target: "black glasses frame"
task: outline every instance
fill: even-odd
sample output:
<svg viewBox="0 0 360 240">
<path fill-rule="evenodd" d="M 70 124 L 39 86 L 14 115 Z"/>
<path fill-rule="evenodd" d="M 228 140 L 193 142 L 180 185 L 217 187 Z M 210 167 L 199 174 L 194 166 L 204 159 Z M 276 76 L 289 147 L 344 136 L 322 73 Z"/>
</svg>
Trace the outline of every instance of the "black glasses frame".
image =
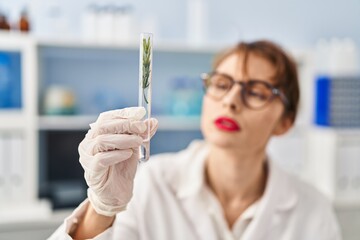
<svg viewBox="0 0 360 240">
<path fill-rule="evenodd" d="M 230 76 L 226 74 L 213 71 L 215 72 L 201 74 L 201 79 L 203 80 L 203 84 L 205 93 L 207 92 L 207 89 L 209 85 L 209 81 L 213 76 L 217 75 L 221 75 L 221 76 L 226 78 L 232 82 L 231 87 L 230 85 L 229 92 L 235 84 L 239 84 L 241 87 L 241 99 L 245 106 L 251 109 L 259 110 L 265 107 L 277 97 L 279 97 L 281 101 L 284 105 L 286 109 L 289 107 L 289 102 L 285 95 L 279 88 L 274 86 L 268 82 L 262 80 L 250 79 L 247 81 L 236 80 L 234 79 Z M 259 83 L 264 85 L 266 88 L 270 89 L 272 94 L 268 100 L 267 99 L 267 103 L 260 107 L 259 108 L 255 108 L 248 105 L 247 100 L 246 102 L 245 97 L 247 86 L 248 86 L 255 83 Z M 225 93 L 224 96 L 226 95 Z"/>
</svg>

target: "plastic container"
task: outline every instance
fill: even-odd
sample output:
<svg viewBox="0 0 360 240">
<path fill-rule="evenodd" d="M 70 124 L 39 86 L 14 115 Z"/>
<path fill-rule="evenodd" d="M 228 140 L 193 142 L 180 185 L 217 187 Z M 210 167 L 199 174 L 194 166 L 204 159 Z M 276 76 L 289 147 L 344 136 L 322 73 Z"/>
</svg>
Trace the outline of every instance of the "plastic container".
<svg viewBox="0 0 360 240">
<path fill-rule="evenodd" d="M 21 83 L 21 54 L 17 52 L 0 52 L 0 108 L 21 108 L 22 104 Z"/>
<path fill-rule="evenodd" d="M 170 110 L 170 114 L 176 116 L 195 116 L 200 115 L 202 102 L 202 92 L 200 88 L 196 84 L 197 79 L 193 78 L 185 77 L 176 77 L 172 82 L 172 88 L 169 105 Z"/>
<path fill-rule="evenodd" d="M 10 60 L 7 54 L 1 53 L 0 54 L 0 108 L 6 108 L 10 107 L 11 103 L 10 102 L 10 75 Z"/>
</svg>

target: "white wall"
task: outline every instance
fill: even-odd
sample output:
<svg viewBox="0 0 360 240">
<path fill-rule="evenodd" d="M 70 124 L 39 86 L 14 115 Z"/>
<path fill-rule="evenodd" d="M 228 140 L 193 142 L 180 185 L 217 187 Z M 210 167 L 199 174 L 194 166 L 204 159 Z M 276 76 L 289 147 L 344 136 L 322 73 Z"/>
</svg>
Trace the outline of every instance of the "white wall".
<svg viewBox="0 0 360 240">
<path fill-rule="evenodd" d="M 239 0 L 204 0 L 208 6 L 209 22 L 209 39 L 214 42 L 233 42 L 240 39 L 269 38 L 289 47 L 301 47 L 311 45 L 320 37 L 352 37 L 360 46 L 360 0 L 304 0 L 300 1 L 292 0 L 253 0 L 249 1 Z M 13 15 L 16 10 L 27 4 L 31 8 L 37 33 L 43 33 L 49 30 L 46 20 L 48 16 L 44 9 L 49 5 L 60 4 L 62 13 L 67 16 L 69 23 L 68 32 L 75 36 L 79 33 L 81 12 L 91 3 L 103 4 L 108 3 L 129 3 L 134 6 L 136 19 L 139 23 L 156 19 L 157 25 L 157 34 L 165 39 L 176 40 L 184 40 L 186 36 L 186 8 L 187 0 L 130 0 L 126 1 L 120 0 L 106 1 L 93 0 L 1 0 L 0 7 L 4 8 Z"/>
</svg>

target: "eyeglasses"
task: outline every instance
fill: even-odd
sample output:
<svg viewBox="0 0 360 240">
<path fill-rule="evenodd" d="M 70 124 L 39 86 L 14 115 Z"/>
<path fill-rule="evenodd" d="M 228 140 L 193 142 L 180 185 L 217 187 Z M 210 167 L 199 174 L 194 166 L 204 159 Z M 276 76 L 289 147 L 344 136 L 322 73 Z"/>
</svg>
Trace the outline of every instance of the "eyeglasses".
<svg viewBox="0 0 360 240">
<path fill-rule="evenodd" d="M 282 101 L 286 108 L 290 105 L 285 95 L 280 90 L 269 83 L 264 81 L 258 80 L 239 81 L 235 81 L 231 76 L 224 74 L 216 72 L 211 73 L 205 73 L 201 75 L 203 81 L 204 87 L 206 94 L 216 100 L 221 100 L 232 88 L 236 84 L 241 85 L 241 99 L 245 106 L 251 109 L 258 110 L 263 108 L 277 97 Z"/>
</svg>

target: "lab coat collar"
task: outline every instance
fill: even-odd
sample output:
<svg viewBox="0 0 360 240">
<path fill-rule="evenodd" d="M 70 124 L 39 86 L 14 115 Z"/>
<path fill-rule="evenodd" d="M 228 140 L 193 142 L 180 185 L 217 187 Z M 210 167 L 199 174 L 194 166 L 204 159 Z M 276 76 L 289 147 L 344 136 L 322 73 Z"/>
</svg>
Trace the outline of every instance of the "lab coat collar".
<svg viewBox="0 0 360 240">
<path fill-rule="evenodd" d="M 208 154 L 208 147 L 205 142 L 201 141 L 195 141 L 190 144 L 188 154 L 184 168 L 180 169 L 180 178 L 179 185 L 176 187 L 177 197 L 181 199 L 197 194 L 204 188 L 205 184 L 205 165 L 206 157 Z"/>
<path fill-rule="evenodd" d="M 178 198 L 182 199 L 188 197 L 193 196 L 201 191 L 205 185 L 205 164 L 206 158 L 209 152 L 209 149 L 207 145 L 204 141 L 194 141 L 189 146 L 186 152 L 187 156 L 185 156 L 186 162 L 177 174 L 180 174 L 179 181 L 176 181 L 178 186 L 173 186 Z M 272 206 L 277 211 L 285 211 L 294 207 L 297 202 L 297 193 L 291 186 L 288 181 L 291 177 L 280 168 L 276 163 L 271 160 L 267 160 L 268 168 L 268 176 L 265 191 L 259 203 L 260 207 L 264 204 Z"/>
<path fill-rule="evenodd" d="M 255 240 L 266 239 L 270 232 L 282 231 L 281 230 L 286 224 L 286 217 L 283 217 L 288 213 L 290 213 L 292 209 L 294 209 L 298 201 L 298 195 L 291 185 L 292 177 L 290 176 L 277 166 L 274 162 L 269 160 L 268 163 L 269 169 L 269 173 L 266 188 L 257 208 L 254 218 L 243 235 L 243 240 Z M 262 229 L 262 232 L 257 230 Z"/>
<path fill-rule="evenodd" d="M 297 193 L 292 186 L 290 182 L 292 181 L 292 177 L 283 171 L 274 161 L 268 160 L 269 173 L 267 185 L 263 196 L 265 205 L 269 199 L 268 204 L 273 203 L 275 211 L 286 211 L 292 208 L 296 205 L 298 198 Z"/>
<path fill-rule="evenodd" d="M 218 240 L 215 224 L 210 217 L 207 210 L 206 201 L 201 191 L 205 183 L 205 172 L 204 174 L 206 157 L 208 154 L 208 149 L 204 141 L 193 141 L 186 150 L 178 154 L 179 159 L 181 162 L 180 166 L 173 172 L 169 173 L 172 179 L 169 181 L 172 185 L 173 190 L 177 197 L 187 217 L 190 227 L 193 226 L 194 233 L 196 236 L 194 239 Z"/>
</svg>

